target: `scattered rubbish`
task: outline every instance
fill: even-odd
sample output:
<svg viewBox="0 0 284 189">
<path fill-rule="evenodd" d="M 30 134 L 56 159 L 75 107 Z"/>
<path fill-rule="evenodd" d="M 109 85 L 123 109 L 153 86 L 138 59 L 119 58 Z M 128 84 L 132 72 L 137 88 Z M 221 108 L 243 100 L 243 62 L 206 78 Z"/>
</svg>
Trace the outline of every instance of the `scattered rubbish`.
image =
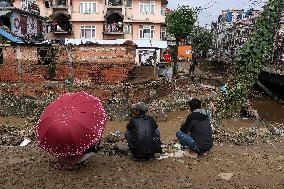
<svg viewBox="0 0 284 189">
<path fill-rule="evenodd" d="M 233 175 L 233 173 L 220 173 L 218 176 L 222 179 L 227 181 L 231 179 Z"/>
<path fill-rule="evenodd" d="M 107 142 L 112 143 L 119 142 L 120 138 L 122 135 L 123 134 L 119 131 L 114 131 L 116 132 L 111 132 L 106 135 L 105 140 Z"/>
<path fill-rule="evenodd" d="M 25 138 L 21 144 L 19 146 L 23 147 L 28 145 L 31 141 L 29 138 Z"/>
<path fill-rule="evenodd" d="M 171 153 L 165 153 L 161 155 L 161 156 L 156 159 L 160 160 L 170 158 L 179 158 L 183 157 L 187 154 L 189 153 L 187 151 L 179 150 L 178 151 Z"/>
</svg>

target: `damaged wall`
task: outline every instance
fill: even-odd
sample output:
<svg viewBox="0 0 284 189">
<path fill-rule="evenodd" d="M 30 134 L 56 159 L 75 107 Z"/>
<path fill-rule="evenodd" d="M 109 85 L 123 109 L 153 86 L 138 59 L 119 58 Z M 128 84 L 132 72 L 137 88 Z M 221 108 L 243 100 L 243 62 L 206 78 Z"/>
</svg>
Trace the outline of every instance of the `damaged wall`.
<svg viewBox="0 0 284 189">
<path fill-rule="evenodd" d="M 9 82 L 28 84 L 37 84 L 62 83 L 68 78 L 74 86 L 79 86 L 83 83 L 88 83 L 89 85 L 101 83 L 118 83 L 127 80 L 129 72 L 134 68 L 135 48 L 134 46 L 120 45 L 90 45 L 68 46 L 54 46 L 42 45 L 38 46 L 19 45 L 15 46 L 5 46 L 1 47 L 3 55 L 3 61 L 0 65 L 0 82 L 4 83 Z M 50 72 L 54 72 L 52 77 Z"/>
</svg>

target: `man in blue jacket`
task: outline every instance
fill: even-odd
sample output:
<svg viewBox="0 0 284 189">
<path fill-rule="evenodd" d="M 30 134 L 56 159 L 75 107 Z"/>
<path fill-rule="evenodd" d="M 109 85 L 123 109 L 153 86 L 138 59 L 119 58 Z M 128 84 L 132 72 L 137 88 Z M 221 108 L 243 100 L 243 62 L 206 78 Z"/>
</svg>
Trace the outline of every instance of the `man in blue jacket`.
<svg viewBox="0 0 284 189">
<path fill-rule="evenodd" d="M 186 120 L 182 125 L 179 131 L 177 131 L 176 135 L 179 141 L 183 146 L 187 147 L 197 155 L 201 155 L 210 150 L 213 146 L 213 139 L 212 134 L 213 134 L 209 116 L 205 110 L 201 109 L 201 101 L 197 99 L 192 99 L 189 104 L 192 113 L 188 116 Z"/>
<path fill-rule="evenodd" d="M 131 111 L 132 117 L 130 121 L 126 126 L 127 130 L 125 134 L 125 137 L 128 143 L 129 148 L 131 152 L 135 159 L 145 159 L 147 160 L 153 158 L 155 153 L 161 152 L 161 148 L 160 135 L 157 123 L 156 122 L 151 116 L 147 115 L 146 114 L 148 109 L 146 105 L 142 102 L 138 102 L 140 103 L 134 104 L 131 107 Z"/>
</svg>

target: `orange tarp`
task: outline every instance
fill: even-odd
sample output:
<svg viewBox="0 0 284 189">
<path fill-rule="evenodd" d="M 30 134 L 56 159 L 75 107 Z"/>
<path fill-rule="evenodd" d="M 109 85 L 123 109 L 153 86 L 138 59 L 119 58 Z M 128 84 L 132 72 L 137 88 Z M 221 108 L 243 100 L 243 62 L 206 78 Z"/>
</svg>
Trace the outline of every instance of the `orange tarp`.
<svg viewBox="0 0 284 189">
<path fill-rule="evenodd" d="M 187 57 L 190 61 L 192 58 L 192 45 L 182 45 L 178 46 L 178 59 L 182 56 L 183 59 L 187 59 Z"/>
</svg>

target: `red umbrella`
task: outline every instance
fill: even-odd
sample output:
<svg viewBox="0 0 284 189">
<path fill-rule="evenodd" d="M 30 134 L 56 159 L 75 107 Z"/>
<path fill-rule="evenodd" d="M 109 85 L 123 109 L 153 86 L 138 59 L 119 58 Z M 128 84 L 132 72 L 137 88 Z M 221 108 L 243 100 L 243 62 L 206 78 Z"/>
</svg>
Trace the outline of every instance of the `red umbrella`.
<svg viewBox="0 0 284 189">
<path fill-rule="evenodd" d="M 107 116 L 101 102 L 98 98 L 83 92 L 77 92 L 75 93 L 67 93 L 60 96 L 54 102 L 47 106 L 45 110 L 40 117 L 36 127 L 36 132 L 39 146 L 56 156 L 64 157 L 69 156 L 80 155 L 90 147 L 95 144 L 101 139 L 104 128 L 106 124 Z"/>
</svg>

